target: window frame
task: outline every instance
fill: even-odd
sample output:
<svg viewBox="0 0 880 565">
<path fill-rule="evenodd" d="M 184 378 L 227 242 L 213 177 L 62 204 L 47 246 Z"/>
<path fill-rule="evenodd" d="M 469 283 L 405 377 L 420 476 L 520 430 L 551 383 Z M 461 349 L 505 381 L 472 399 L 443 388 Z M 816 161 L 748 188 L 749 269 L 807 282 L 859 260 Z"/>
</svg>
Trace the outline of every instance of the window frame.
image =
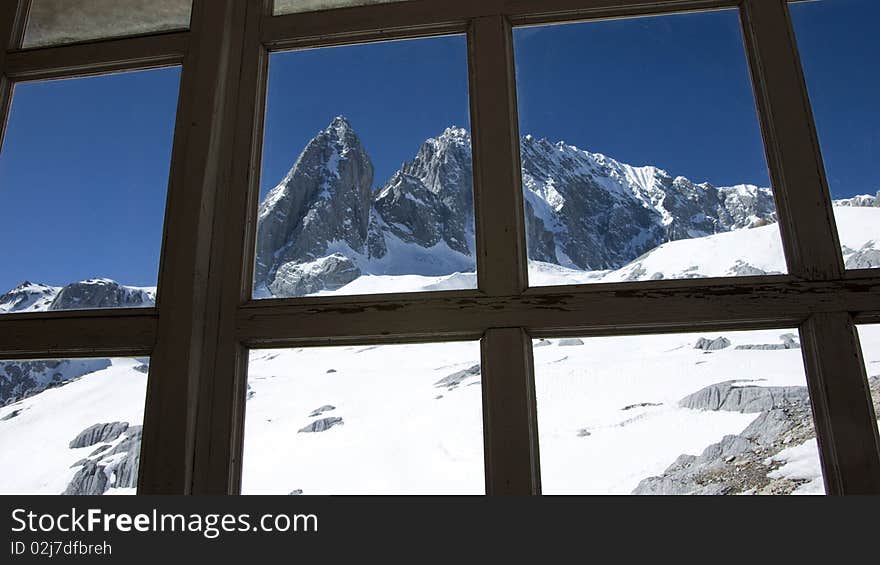
<svg viewBox="0 0 880 565">
<path fill-rule="evenodd" d="M 84 75 L 179 64 L 183 67 L 174 140 L 156 308 L 150 309 L 11 314 L 0 317 L 0 359 L 151 355 L 138 492 L 142 494 L 238 494 L 240 487 L 248 349 L 257 348 L 481 339 L 486 494 L 541 494 L 531 338 L 799 327 L 827 493 L 832 494 L 880 494 L 880 443 L 855 324 L 880 321 L 880 270 L 845 271 L 824 168 L 786 0 L 421 0 L 272 16 L 271 0 L 194 0 L 190 30 L 35 49 L 0 49 L 0 141 L 14 82 Z M 650 15 L 726 8 L 739 10 L 789 274 L 754 277 L 654 281 L 528 288 L 512 30 L 514 26 Z M 268 55 L 270 51 L 453 34 L 467 34 L 473 147 L 478 289 L 425 293 L 257 300 L 250 298 Z M 0 44 L 18 46 L 29 0 L 19 0 L 0 7 Z"/>
</svg>

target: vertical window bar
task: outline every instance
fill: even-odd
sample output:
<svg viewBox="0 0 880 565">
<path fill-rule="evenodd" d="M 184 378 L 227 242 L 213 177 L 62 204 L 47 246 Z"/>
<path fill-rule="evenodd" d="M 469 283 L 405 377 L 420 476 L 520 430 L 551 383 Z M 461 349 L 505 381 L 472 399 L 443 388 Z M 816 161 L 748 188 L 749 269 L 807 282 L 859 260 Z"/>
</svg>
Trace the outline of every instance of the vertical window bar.
<svg viewBox="0 0 880 565">
<path fill-rule="evenodd" d="M 478 283 L 480 289 L 490 295 L 517 295 L 527 287 L 527 269 L 523 206 L 520 170 L 520 150 L 515 95 L 516 90 L 511 27 L 504 16 L 477 18 L 472 24 L 469 35 L 469 64 L 473 129 L 474 177 Z"/>
<path fill-rule="evenodd" d="M 0 59 L 0 150 L 2 150 L 7 120 L 10 107 L 12 90 L 12 81 L 7 78 L 5 64 L 7 51 L 15 42 L 15 38 L 19 36 L 24 24 L 24 14 L 30 0 L 14 0 L 5 3 L 0 9 Z"/>
<path fill-rule="evenodd" d="M 183 67 L 166 212 L 165 233 L 159 281 L 157 342 L 153 353 L 145 414 L 139 492 L 146 494 L 189 494 L 193 489 L 194 455 L 197 443 L 196 414 L 212 408 L 199 388 L 212 379 L 217 342 L 220 277 L 212 274 L 212 248 L 223 230 L 216 229 L 215 202 L 228 183 L 228 148 L 233 132 L 226 114 L 234 110 L 234 95 L 238 80 L 240 38 L 236 43 L 236 32 L 242 21 L 237 11 L 241 4 L 235 0 L 194 0 L 191 39 Z"/>
<path fill-rule="evenodd" d="M 527 286 L 527 264 L 520 168 L 520 151 L 515 95 L 516 91 L 511 26 L 503 15 L 474 19 L 469 32 L 469 65 L 472 107 L 478 283 L 480 290 L 491 296 L 519 295 Z M 488 329 L 482 341 L 483 400 L 486 483 L 487 494 L 540 494 L 540 482 L 531 340 L 521 328 Z"/>
<path fill-rule="evenodd" d="M 855 327 L 851 316 L 844 312 L 813 314 L 800 329 L 802 346 L 827 493 L 835 495 L 864 494 L 880 494 L 880 441 L 874 422 L 874 412 L 863 359 Z"/>
<path fill-rule="evenodd" d="M 271 14 L 272 0 L 248 0 L 238 3 L 241 7 L 237 17 L 242 71 L 240 75 L 234 113 L 226 117 L 234 136 L 228 161 L 232 163 L 230 181 L 218 204 L 216 215 L 215 245 L 212 262 L 217 268 L 211 273 L 218 285 L 217 333 L 210 363 L 209 378 L 204 381 L 200 396 L 207 408 L 199 411 L 198 432 L 193 490 L 194 494 L 239 494 L 241 489 L 242 457 L 248 360 L 248 350 L 238 340 L 236 334 L 236 318 L 239 306 L 251 299 L 253 273 L 253 255 L 262 132 L 259 126 L 263 121 L 268 54 L 260 39 L 263 19 Z"/>
<path fill-rule="evenodd" d="M 484 427 L 484 451 L 486 475 L 486 492 L 490 495 L 536 495 L 541 493 L 533 360 L 531 339 L 525 331 L 519 328 L 488 329 L 482 341 L 482 372 Z"/>
<path fill-rule="evenodd" d="M 812 280 L 839 279 L 843 274 L 843 262 L 817 135 L 787 7 L 786 0 L 743 0 L 741 11 L 745 42 L 767 154 L 769 168 L 778 211 L 780 228 L 789 271 L 792 276 Z"/>
</svg>

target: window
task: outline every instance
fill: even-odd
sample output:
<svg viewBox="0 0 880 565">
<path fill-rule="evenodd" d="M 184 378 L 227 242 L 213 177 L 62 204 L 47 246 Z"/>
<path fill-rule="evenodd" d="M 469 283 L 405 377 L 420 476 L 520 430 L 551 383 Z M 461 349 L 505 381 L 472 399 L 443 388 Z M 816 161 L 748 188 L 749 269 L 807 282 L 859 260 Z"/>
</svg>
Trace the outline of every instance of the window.
<svg viewBox="0 0 880 565">
<path fill-rule="evenodd" d="M 786 268 L 736 10 L 713 12 L 516 29 L 514 33 L 522 154 L 522 172 L 531 285 L 784 274 Z"/>
<path fill-rule="evenodd" d="M 255 261 L 254 296 L 258 298 L 377 293 L 475 288 L 476 280 L 472 155 L 469 129 L 466 39 L 462 36 L 447 37 L 271 54 L 270 59 L 266 127 Z"/>
<path fill-rule="evenodd" d="M 84 0 L 73 2 L 66 0 L 31 0 L 23 42 L 25 48 L 38 47 L 97 39 L 152 33 L 169 30 L 179 30 L 188 28 L 193 0 Z"/>
<path fill-rule="evenodd" d="M 755 473 L 713 481 L 714 492 L 880 494 L 880 447 L 864 384 L 873 378 L 870 326 L 880 320 L 877 270 L 843 266 L 872 239 L 875 222 L 844 222 L 835 201 L 870 192 L 870 79 L 863 76 L 873 60 L 855 21 L 850 35 L 838 33 L 857 0 L 716 2 L 619 0 L 519 0 L 515 2 L 280 2 L 208 0 L 189 2 L 130 2 L 123 17 L 112 2 L 64 1 L 65 18 L 45 20 L 37 9 L 56 2 L 0 2 L 0 189 L 6 213 L 0 227 L 0 260 L 5 288 L 31 283 L 0 299 L 0 357 L 11 404 L 0 403 L 0 458 L 14 467 L 19 453 L 47 460 L 33 477 L 10 475 L 0 482 L 10 492 L 64 492 L 72 481 L 110 493 L 174 494 L 309 493 L 483 493 L 664 492 L 676 476 L 679 492 L 696 492 L 698 458 L 726 441 L 742 446 L 774 410 L 789 410 L 785 437 L 726 455 Z M 52 309 L 54 289 L 97 278 L 158 295 L 150 308 L 103 308 L 99 301 L 74 300 L 77 310 Z M 728 387 L 731 394 L 782 395 L 794 404 L 753 412 L 678 405 L 697 392 Z M 41 430 L 55 441 L 44 453 L 14 441 Z M 141 431 L 136 477 L 113 466 L 135 453 L 133 431 Z M 89 395 L 69 396 L 93 384 L 104 400 L 80 409 Z M 80 432 L 107 440 L 71 449 Z M 692 424 L 688 434 L 661 434 L 681 420 Z M 815 37 L 834 37 L 820 53 Z M 349 473 L 354 455 L 366 472 Z M 859 136 L 842 141 L 839 131 L 849 128 Z M 126 455 L 110 452 L 131 439 Z"/>
<path fill-rule="evenodd" d="M 880 16 L 880 6 L 869 0 L 824 0 L 817 2 L 806 2 L 792 5 L 791 13 L 823 154 L 826 174 L 834 208 L 834 213 L 846 269 L 880 268 L 880 174 L 868 164 L 876 161 L 880 152 L 880 113 L 875 102 L 880 94 L 880 79 L 867 69 L 875 68 L 880 51 L 880 41 L 870 23 Z"/>
<path fill-rule="evenodd" d="M 880 421 L 880 325 L 863 325 L 858 328 L 863 356 L 865 363 L 869 387 L 873 403 L 874 414 Z"/>
<path fill-rule="evenodd" d="M 76 495 L 135 494 L 140 454 L 144 403 L 149 365 L 149 358 L 79 359 L 0 361 L 0 460 L 6 470 L 0 478 L 0 494 L 55 494 Z"/>
<path fill-rule="evenodd" d="M 243 494 L 480 494 L 484 493 L 480 364 L 479 344 L 470 342 L 457 343 L 252 351 L 250 358 L 247 394 L 243 480 Z"/>
<path fill-rule="evenodd" d="M 824 490 L 797 330 L 786 330 L 542 340 L 535 341 L 535 367 L 543 485 L 544 493 L 673 495 L 690 494 L 823 494 Z"/>
<path fill-rule="evenodd" d="M 155 304 L 172 137 L 180 73 L 178 67 L 98 77 L 18 84 L 15 89 L 0 162 L 0 191 L 8 210 L 15 210 L 0 227 L 0 239 L 8 243 L 0 283 L 0 313 L 106 308 L 149 307 Z"/>
</svg>

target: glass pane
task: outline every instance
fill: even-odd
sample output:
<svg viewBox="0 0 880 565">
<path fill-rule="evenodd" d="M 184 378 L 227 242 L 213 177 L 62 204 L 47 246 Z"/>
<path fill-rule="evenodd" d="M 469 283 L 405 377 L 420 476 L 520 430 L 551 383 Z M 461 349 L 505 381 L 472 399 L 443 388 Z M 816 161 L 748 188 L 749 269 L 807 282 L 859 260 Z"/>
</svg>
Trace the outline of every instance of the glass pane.
<svg viewBox="0 0 880 565">
<path fill-rule="evenodd" d="M 270 63 L 254 285 L 256 298 L 336 294 L 361 294 L 470 288 L 476 287 L 472 156 L 469 123 L 466 39 L 455 36 L 272 54 Z"/>
<path fill-rule="evenodd" d="M 880 17 L 880 4 L 874 0 L 824 0 L 791 4 L 790 8 L 820 142 L 845 264 L 848 269 L 880 268 L 880 172 L 875 165 L 880 159 L 880 112 L 877 107 L 880 96 L 880 73 L 876 72 L 880 51 L 880 38 L 876 31 L 876 23 Z"/>
<path fill-rule="evenodd" d="M 481 494 L 485 493 L 483 453 L 479 342 L 433 344 L 342 347 L 252 351 L 250 357 L 244 443 L 242 493 L 249 494 L 345 494 L 372 495 L 399 494 Z"/>
<path fill-rule="evenodd" d="M 180 72 L 178 67 L 105 76 L 15 85 L 6 138 L 0 154 L 0 194 L 6 214 L 0 225 L 0 240 L 4 241 L 0 279 L 0 297 L 0 313 L 52 310 L 153 306 L 155 296 Z"/>
<path fill-rule="evenodd" d="M 32 0 L 22 47 L 29 48 L 98 39 L 136 35 L 189 28 L 192 0 Z"/>
<path fill-rule="evenodd" d="M 515 42 L 524 192 L 531 286 L 785 273 L 786 269 L 751 84 L 736 10 L 515 29 Z"/>
<path fill-rule="evenodd" d="M 290 13 L 305 12 L 338 8 L 400 2 L 405 0 L 275 0 L 274 5 L 274 15 L 280 15 Z"/>
<path fill-rule="evenodd" d="M 880 426 L 880 325 L 876 324 L 872 325 L 863 325 L 858 327 L 863 357 L 866 365 L 866 371 L 872 396 L 875 415 L 878 419 L 878 426 Z"/>
<path fill-rule="evenodd" d="M 550 340 L 534 341 L 537 407 L 543 492 L 556 494 L 823 494 L 824 488 L 797 330 L 777 330 Z"/>
<path fill-rule="evenodd" d="M 14 361 L 0 361 L 0 467 L 0 494 L 72 494 L 76 495 L 135 494 L 136 489 L 149 358 L 127 359 L 81 359 Z"/>
</svg>

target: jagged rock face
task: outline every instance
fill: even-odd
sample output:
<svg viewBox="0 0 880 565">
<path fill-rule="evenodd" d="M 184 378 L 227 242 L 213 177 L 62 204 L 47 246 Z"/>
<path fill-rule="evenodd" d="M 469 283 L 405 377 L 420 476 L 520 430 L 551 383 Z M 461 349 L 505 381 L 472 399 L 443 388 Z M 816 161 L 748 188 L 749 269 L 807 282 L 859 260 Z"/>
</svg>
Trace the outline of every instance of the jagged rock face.
<svg viewBox="0 0 880 565">
<path fill-rule="evenodd" d="M 431 247 L 442 241 L 446 241 L 450 248 L 468 256 L 473 254 L 468 241 L 473 240 L 474 222 L 473 177 L 471 140 L 468 132 L 460 128 L 449 128 L 437 139 L 429 139 L 423 144 L 414 160 L 405 164 L 377 194 L 374 205 L 383 223 L 383 227 L 405 242 L 418 244 L 423 247 Z"/>
<path fill-rule="evenodd" d="M 155 303 L 155 297 L 150 291 L 121 285 L 114 281 L 107 279 L 93 279 L 86 281 L 73 283 L 62 288 L 49 306 L 48 310 L 60 310 L 106 308 L 139 307 L 149 307 Z"/>
<path fill-rule="evenodd" d="M 117 422 L 109 424 L 96 424 L 82 431 L 70 443 L 70 448 L 77 448 L 104 442 L 102 446 L 87 457 L 72 465 L 79 468 L 62 494 L 67 495 L 101 495 L 111 488 L 135 488 L 137 484 L 137 477 L 142 434 L 142 426 L 129 426 L 127 422 Z"/>
<path fill-rule="evenodd" d="M 643 479 L 632 493 L 639 495 L 687 495 L 742 494 L 789 494 L 800 486 L 798 481 L 786 478 L 776 478 L 772 472 L 780 464 L 775 459 L 784 449 L 800 445 L 815 438 L 807 389 L 801 386 L 783 387 L 735 386 L 736 381 L 712 384 L 679 401 L 681 407 L 702 410 L 721 410 L 760 414 L 740 434 L 724 436 L 720 441 L 705 448 L 700 455 L 681 454 L 661 475 Z"/>
<path fill-rule="evenodd" d="M 268 286 L 275 296 L 301 296 L 315 293 L 324 290 L 337 290 L 361 276 L 361 271 L 352 261 L 340 254 L 335 254 L 306 263 L 289 262 L 281 266 L 276 273 L 273 282 Z"/>
<path fill-rule="evenodd" d="M 127 430 L 129 426 L 128 422 L 112 422 L 95 424 L 84 430 L 68 444 L 71 449 L 91 446 L 104 442 L 110 442 L 116 439 L 120 436 Z"/>
<path fill-rule="evenodd" d="M 775 221 L 775 210 L 771 191 L 753 186 L 715 187 L 709 183 L 695 184 L 682 177 L 673 177 L 657 167 L 632 167 L 599 154 L 594 154 L 560 142 L 555 144 L 527 136 L 522 141 L 522 162 L 529 255 L 530 259 L 590 270 L 618 268 L 667 241 L 703 236 Z"/>
<path fill-rule="evenodd" d="M 269 193 L 259 209 L 255 278 L 257 285 L 261 283 L 271 284 L 279 268 L 288 263 L 309 262 L 326 255 L 331 244 L 339 241 L 358 253 L 365 253 L 368 238 L 373 166 L 359 139 L 347 121 L 340 117 L 311 141 L 299 157 L 285 179 Z"/>
<path fill-rule="evenodd" d="M 111 362 L 106 359 L 72 359 L 68 360 L 0 361 L 0 405 L 5 405 L 18 400 L 32 396 L 44 390 L 95 371 L 102 370 L 110 366 Z"/>
<path fill-rule="evenodd" d="M 271 191 L 260 208 L 255 283 L 276 296 L 297 296 L 285 282 L 273 285 L 280 274 L 335 253 L 343 253 L 363 271 L 375 274 L 449 274 L 455 271 L 411 273 L 412 266 L 383 264 L 378 272 L 371 271 L 371 260 L 397 259 L 388 252 L 397 241 L 426 251 L 442 243 L 465 258 L 473 258 L 474 222 L 472 143 L 466 130 L 451 127 L 435 139 L 426 140 L 412 161 L 407 163 L 375 194 L 371 193 L 373 169 L 365 149 L 345 118 L 339 118 L 312 140 L 283 181 Z M 585 270 L 617 269 L 668 241 L 703 236 L 775 222 L 775 210 L 771 190 L 745 185 L 718 188 L 708 183 L 697 184 L 654 167 L 635 167 L 561 143 L 554 144 L 528 136 L 522 139 L 522 166 L 529 259 Z"/>
</svg>

